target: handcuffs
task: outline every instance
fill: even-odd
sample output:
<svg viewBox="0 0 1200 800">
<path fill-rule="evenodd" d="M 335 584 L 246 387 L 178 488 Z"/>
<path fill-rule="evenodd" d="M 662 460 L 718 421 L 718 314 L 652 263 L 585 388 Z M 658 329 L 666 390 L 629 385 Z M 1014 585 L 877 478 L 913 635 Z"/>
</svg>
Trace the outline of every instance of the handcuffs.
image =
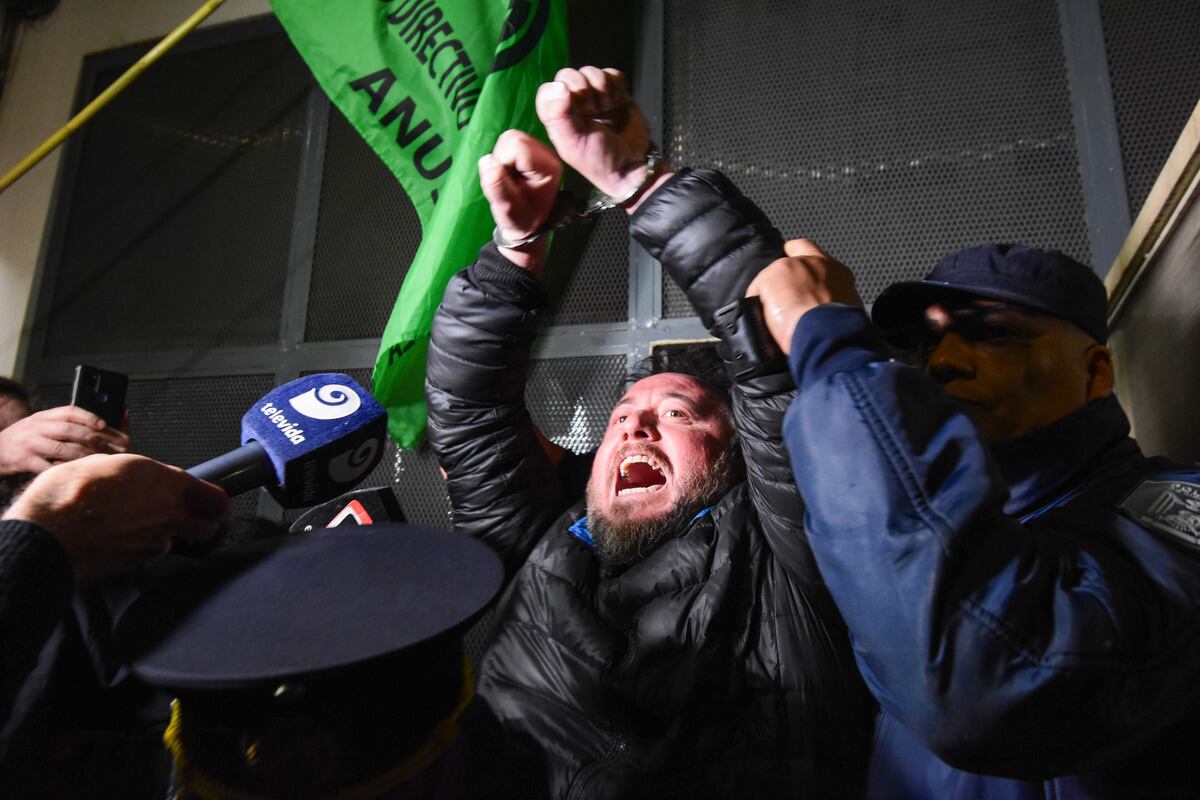
<svg viewBox="0 0 1200 800">
<path fill-rule="evenodd" d="M 743 381 L 788 370 L 786 359 L 767 329 L 761 303 L 757 297 L 741 298 L 716 310 L 710 331 L 721 341 L 716 348 L 732 381 Z M 646 173 L 639 185 L 619 197 L 609 196 L 594 188 L 586 200 L 581 202 L 575 195 L 565 190 L 559 191 L 552 209 L 545 223 L 528 236 L 512 240 L 505 238 L 497 225 L 493 231 L 493 240 L 499 247 L 518 248 L 531 244 L 550 232 L 562 229 L 580 220 L 587 219 L 614 208 L 624 206 L 650 186 L 658 176 L 665 161 L 652 142 L 646 157 Z"/>
<path fill-rule="evenodd" d="M 620 197 L 610 196 L 594 188 L 584 201 L 569 191 L 560 190 L 547 220 L 534 232 L 524 237 L 510 240 L 504 237 L 499 226 L 494 227 L 492 238 L 497 247 L 518 248 L 531 244 L 550 232 L 565 228 L 581 220 L 589 219 L 613 208 L 622 207 L 639 195 L 659 176 L 661 168 L 666 164 L 665 159 L 652 142 L 645 158 L 646 173 L 640 183 Z"/>
</svg>

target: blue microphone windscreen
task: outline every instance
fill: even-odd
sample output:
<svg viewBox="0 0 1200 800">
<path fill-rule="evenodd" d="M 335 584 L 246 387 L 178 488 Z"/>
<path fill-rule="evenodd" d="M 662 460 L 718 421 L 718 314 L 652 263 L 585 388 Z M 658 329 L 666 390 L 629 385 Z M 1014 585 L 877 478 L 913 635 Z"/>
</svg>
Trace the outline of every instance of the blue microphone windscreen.
<svg viewBox="0 0 1200 800">
<path fill-rule="evenodd" d="M 366 390 L 345 374 L 323 373 L 303 377 L 275 388 L 259 400 L 242 418 L 242 443 L 260 442 L 270 458 L 280 485 L 272 490 L 281 503 L 288 506 L 309 505 L 327 500 L 353 487 L 372 469 L 382 456 L 386 433 L 386 412 Z"/>
</svg>

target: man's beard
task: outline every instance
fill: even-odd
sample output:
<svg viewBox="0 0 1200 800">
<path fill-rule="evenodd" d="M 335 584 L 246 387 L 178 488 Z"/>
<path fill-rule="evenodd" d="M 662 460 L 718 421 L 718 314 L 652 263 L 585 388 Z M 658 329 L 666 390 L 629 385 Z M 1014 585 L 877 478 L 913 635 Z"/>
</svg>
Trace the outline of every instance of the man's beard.
<svg viewBox="0 0 1200 800">
<path fill-rule="evenodd" d="M 736 481 L 734 449 L 730 446 L 702 471 L 692 475 L 679 485 L 679 496 L 671 509 L 658 519 L 634 521 L 621 514 L 607 515 L 596 510 L 595 492 L 609 490 L 606 480 L 600 486 L 594 475 L 589 482 L 587 490 L 588 500 L 588 527 L 598 556 L 605 565 L 622 566 L 639 560 L 655 550 L 663 541 L 680 533 L 702 509 L 712 504 L 727 492 Z"/>
</svg>

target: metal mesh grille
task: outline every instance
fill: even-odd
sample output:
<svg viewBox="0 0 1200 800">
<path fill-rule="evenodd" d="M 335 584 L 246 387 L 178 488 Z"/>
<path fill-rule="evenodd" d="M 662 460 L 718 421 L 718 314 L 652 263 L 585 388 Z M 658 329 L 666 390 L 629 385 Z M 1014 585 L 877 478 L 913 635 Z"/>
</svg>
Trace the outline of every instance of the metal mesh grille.
<svg viewBox="0 0 1200 800">
<path fill-rule="evenodd" d="M 273 375 L 242 375 L 152 380 L 130 379 L 127 396 L 134 451 L 164 462 L 187 468 L 240 446 L 240 421 L 247 409 L 275 385 Z M 256 510 L 257 493 L 246 493 L 234 499 L 234 513 L 252 515 Z"/>
<path fill-rule="evenodd" d="M 697 312 L 688 300 L 684 292 L 664 273 L 663 278 L 662 301 L 662 317 L 667 318 L 672 318 L 696 316 Z"/>
<path fill-rule="evenodd" d="M 426 445 L 415 451 L 403 451 L 391 443 L 385 455 L 389 469 L 395 477 L 397 495 L 409 521 L 414 523 L 433 527 L 452 528 L 450 502 L 433 453 Z"/>
<path fill-rule="evenodd" d="M 321 199 L 305 336 L 307 341 L 321 341 L 378 337 L 384 328 L 404 277 L 421 241 L 421 227 L 415 208 L 393 175 L 335 107 L 330 112 L 321 193 Z"/>
<path fill-rule="evenodd" d="M 85 129 L 62 253 L 57 268 L 45 353 L 53 355 L 268 343 L 277 338 L 303 128 L 304 104 L 311 82 L 307 71 L 282 33 L 196 51 L 169 55 L 124 92 Z M 124 65 L 100 72 L 94 85 L 101 90 L 119 75 Z"/>
<path fill-rule="evenodd" d="M 32 392 L 33 407 L 38 411 L 58 407 L 68 404 L 71 396 L 71 382 L 62 384 L 43 384 L 34 388 Z"/>
<path fill-rule="evenodd" d="M 1200 95 L 1200 5 L 1167 0 L 1101 0 L 1100 4 L 1115 109 L 1131 215 L 1136 216 Z"/>
<path fill-rule="evenodd" d="M 576 225 L 557 234 L 543 278 L 551 297 L 550 325 L 584 324 L 626 321 L 629 316 L 629 240 L 627 214 L 619 211 L 609 211 L 599 217 L 593 226 Z"/>
<path fill-rule="evenodd" d="M 597 446 L 607 425 L 609 415 L 622 389 L 625 371 L 625 356 L 598 356 L 594 357 L 538 360 L 533 363 L 525 397 L 531 416 L 538 427 L 547 438 L 576 453 L 586 452 Z"/>
<path fill-rule="evenodd" d="M 673 164 L 722 169 L 765 210 L 786 237 L 809 236 L 856 270 L 860 293 L 868 303 L 889 283 L 922 275 L 942 254 L 982 240 L 1018 241 L 1060 249 L 1086 261 L 1089 252 L 1069 96 L 1055 2 L 1022 0 L 1004 4 L 978 0 L 905 3 L 852 0 L 837 4 L 667 0 L 666 7 L 664 145 Z M 664 317 L 692 314 L 678 293 L 665 290 Z"/>
</svg>

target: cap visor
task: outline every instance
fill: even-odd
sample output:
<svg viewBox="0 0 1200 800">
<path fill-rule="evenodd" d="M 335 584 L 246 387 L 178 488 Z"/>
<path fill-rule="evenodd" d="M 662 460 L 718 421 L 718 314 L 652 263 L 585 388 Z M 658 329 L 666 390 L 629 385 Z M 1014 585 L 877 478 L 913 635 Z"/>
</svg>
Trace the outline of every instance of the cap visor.
<svg viewBox="0 0 1200 800">
<path fill-rule="evenodd" d="M 1020 292 L 1008 290 L 1003 287 L 969 287 L 952 285 L 944 282 L 923 280 L 893 284 L 880 295 L 872 306 L 871 319 L 886 341 L 895 346 L 908 349 L 913 348 L 915 331 L 923 324 L 925 311 L 932 305 L 949 300 L 960 301 L 965 298 L 978 298 L 1002 301 L 1058 317 L 1058 313 Z"/>
<path fill-rule="evenodd" d="M 468 624 L 494 596 L 502 580 L 501 564 L 491 549 L 463 534 L 403 524 L 330 529 L 258 545 L 258 552 L 241 564 L 226 551 L 163 592 L 142 597 L 123 618 L 117 634 L 138 676 L 152 684 L 183 688 L 243 687 L 340 668 L 413 647 Z"/>
</svg>

